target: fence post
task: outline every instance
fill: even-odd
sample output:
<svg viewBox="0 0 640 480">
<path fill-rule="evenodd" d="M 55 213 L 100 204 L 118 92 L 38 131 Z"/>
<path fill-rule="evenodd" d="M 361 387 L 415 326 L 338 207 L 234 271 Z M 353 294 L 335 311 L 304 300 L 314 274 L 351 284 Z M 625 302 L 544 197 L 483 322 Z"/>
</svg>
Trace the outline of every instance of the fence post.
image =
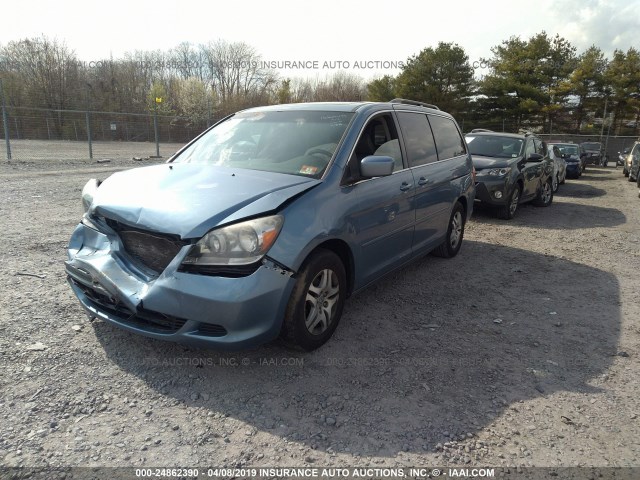
<svg viewBox="0 0 640 480">
<path fill-rule="evenodd" d="M 8 117 L 6 108 L 5 103 L 4 93 L 2 79 L 0 79 L 0 102 L 2 110 L 2 114 L 5 140 L 7 156 L 7 160 L 11 160 L 12 158 L 10 142 L 9 134 Z"/>
<path fill-rule="evenodd" d="M 93 160 L 92 145 L 92 135 L 91 130 L 90 113 L 88 110 L 86 113 L 86 125 L 88 142 L 89 150 L 89 158 Z"/>
</svg>

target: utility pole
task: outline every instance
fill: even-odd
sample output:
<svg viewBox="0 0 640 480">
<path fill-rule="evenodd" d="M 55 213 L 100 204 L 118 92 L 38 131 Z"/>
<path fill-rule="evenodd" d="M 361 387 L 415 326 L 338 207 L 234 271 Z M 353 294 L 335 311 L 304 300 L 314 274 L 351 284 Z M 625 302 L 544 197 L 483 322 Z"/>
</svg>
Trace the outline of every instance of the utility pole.
<svg viewBox="0 0 640 480">
<path fill-rule="evenodd" d="M 602 137 L 604 136 L 604 132 L 605 122 L 607 112 L 608 96 L 606 96 L 605 99 L 604 111 L 602 119 L 602 125 L 600 137 L 600 142 L 602 145 Z"/>
<path fill-rule="evenodd" d="M 2 79 L 0 79 L 0 103 L 1 105 L 3 122 L 6 147 L 7 159 L 8 161 L 12 159 L 12 155 L 11 150 L 9 134 L 8 116 L 5 102 L 4 93 Z"/>
<path fill-rule="evenodd" d="M 88 87 L 87 92 L 87 111 L 85 112 L 87 136 L 89 152 L 89 159 L 93 159 L 92 142 L 91 119 L 90 115 L 91 101 L 91 97 L 93 93 L 93 89 L 91 83 L 86 83 L 87 87 Z"/>
<path fill-rule="evenodd" d="M 154 130 L 155 134 L 156 152 L 156 158 L 160 158 L 159 147 L 159 143 L 158 120 L 158 115 L 157 108 L 158 104 L 162 102 L 162 97 L 155 97 L 154 108 Z"/>
</svg>

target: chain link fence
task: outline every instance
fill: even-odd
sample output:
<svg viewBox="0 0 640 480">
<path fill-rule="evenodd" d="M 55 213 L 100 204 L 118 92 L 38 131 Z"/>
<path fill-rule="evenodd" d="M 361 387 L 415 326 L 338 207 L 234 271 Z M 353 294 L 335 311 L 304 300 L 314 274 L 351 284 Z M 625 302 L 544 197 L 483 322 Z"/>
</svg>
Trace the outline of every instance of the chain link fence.
<svg viewBox="0 0 640 480">
<path fill-rule="evenodd" d="M 149 113 L 131 113 L 11 107 L 7 106 L 0 117 L 0 138 L 4 148 L 0 148 L 0 160 L 71 160 L 153 158 L 167 158 L 217 120 L 217 118 L 195 121 L 187 117 L 164 115 Z M 635 136 L 608 136 L 606 129 L 602 134 L 581 135 L 559 134 L 537 134 L 547 141 L 566 141 L 576 143 L 595 141 L 603 143 L 610 159 L 616 158 L 619 153 L 639 138 Z M 479 122 L 460 118 L 459 123 L 464 132 L 476 127 L 488 128 L 498 132 L 513 132 L 519 129 L 511 121 Z M 531 124 L 524 128 L 536 133 L 541 130 L 540 125 Z"/>
<path fill-rule="evenodd" d="M 0 148 L 0 159 L 7 160 L 60 159 L 81 160 L 118 159 L 169 157 L 181 147 L 208 127 L 213 120 L 196 122 L 184 117 L 163 115 L 89 111 L 10 107 L 5 107 L 1 120 L 0 136 L 4 148 Z"/>
</svg>

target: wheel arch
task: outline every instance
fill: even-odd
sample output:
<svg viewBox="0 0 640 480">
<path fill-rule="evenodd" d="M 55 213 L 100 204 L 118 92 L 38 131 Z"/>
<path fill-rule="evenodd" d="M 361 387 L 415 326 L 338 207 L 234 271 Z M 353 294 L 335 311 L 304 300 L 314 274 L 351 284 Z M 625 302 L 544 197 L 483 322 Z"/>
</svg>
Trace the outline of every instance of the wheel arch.
<svg viewBox="0 0 640 480">
<path fill-rule="evenodd" d="M 303 263 L 307 261 L 314 253 L 321 249 L 332 251 L 334 253 L 339 257 L 343 264 L 345 269 L 347 280 L 347 296 L 350 296 L 353 291 L 355 280 L 355 264 L 352 250 L 346 242 L 340 239 L 330 239 L 324 241 L 313 248 L 306 257 Z"/>
</svg>

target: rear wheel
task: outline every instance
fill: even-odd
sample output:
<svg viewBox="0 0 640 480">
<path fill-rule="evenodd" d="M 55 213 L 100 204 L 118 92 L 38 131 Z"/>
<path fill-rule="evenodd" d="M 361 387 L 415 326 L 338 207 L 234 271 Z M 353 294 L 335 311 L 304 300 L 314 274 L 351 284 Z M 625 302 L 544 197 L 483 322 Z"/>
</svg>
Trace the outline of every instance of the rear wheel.
<svg viewBox="0 0 640 480">
<path fill-rule="evenodd" d="M 517 183 L 507 201 L 506 205 L 500 207 L 497 212 L 498 217 L 502 219 L 508 220 L 514 217 L 518 207 L 521 194 L 521 187 Z"/>
<path fill-rule="evenodd" d="M 457 201 L 452 212 L 450 219 L 446 237 L 442 244 L 437 247 L 432 253 L 436 256 L 447 258 L 455 257 L 461 248 L 464 234 L 465 220 L 465 214 L 464 207 Z"/>
<path fill-rule="evenodd" d="M 305 263 L 300 272 L 292 293 L 286 310 L 281 333 L 282 340 L 291 347 L 308 351 L 314 350 L 324 344 L 332 336 L 340 320 L 347 291 L 346 272 L 343 264 L 339 257 L 331 251 L 319 248 Z"/>
</svg>

